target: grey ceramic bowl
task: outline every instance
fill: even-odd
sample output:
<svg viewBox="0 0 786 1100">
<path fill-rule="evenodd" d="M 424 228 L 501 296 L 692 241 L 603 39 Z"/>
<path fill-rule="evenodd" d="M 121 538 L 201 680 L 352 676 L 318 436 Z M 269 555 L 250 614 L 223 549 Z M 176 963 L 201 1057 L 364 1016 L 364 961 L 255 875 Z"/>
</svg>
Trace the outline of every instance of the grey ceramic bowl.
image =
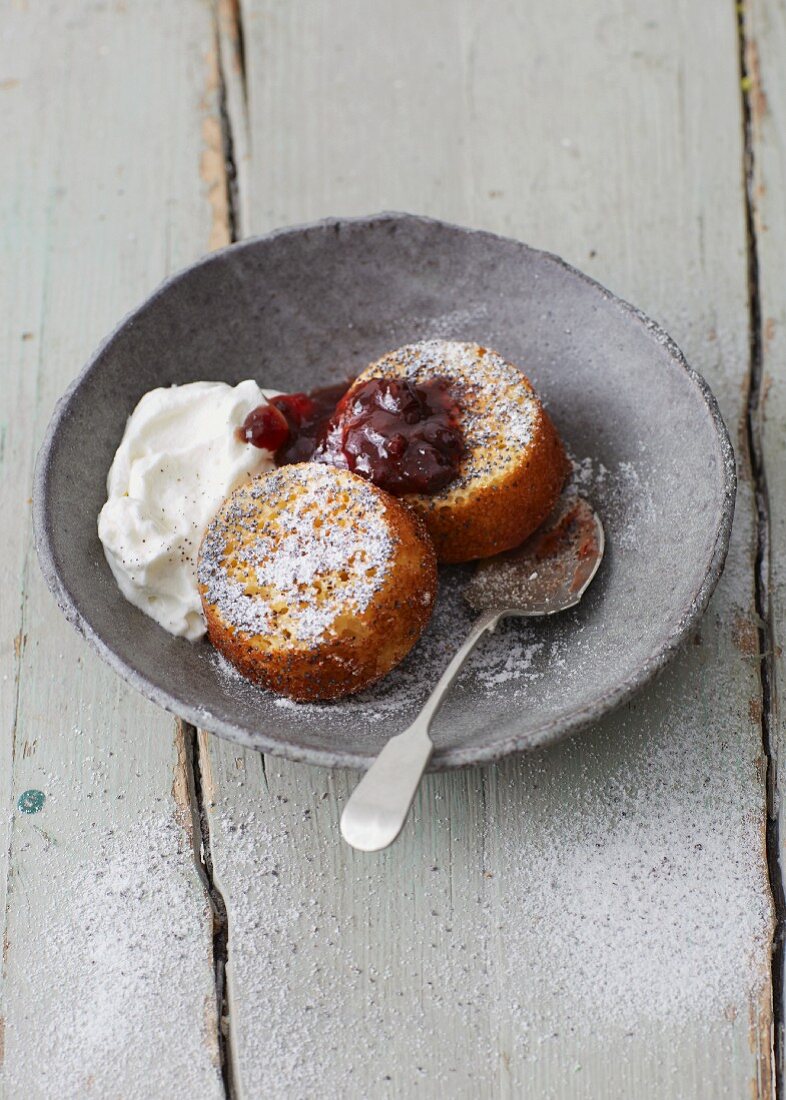
<svg viewBox="0 0 786 1100">
<path fill-rule="evenodd" d="M 170 279 L 112 333 L 58 404 L 39 455 L 35 486 L 35 535 L 43 573 L 65 615 L 121 675 L 148 697 L 193 723 L 258 750 L 325 765 L 366 767 L 386 740 L 414 717 L 471 617 L 461 598 L 462 570 L 445 573 L 439 607 L 428 634 L 400 669 L 367 694 L 336 704 L 303 707 L 283 701 L 230 675 L 207 644 L 173 638 L 123 599 L 106 564 L 95 530 L 107 473 L 129 412 L 150 387 L 202 379 L 241 380 L 252 376 L 264 385 L 292 392 L 344 378 L 399 344 L 429 337 L 478 340 L 520 365 L 540 391 L 577 464 L 577 480 L 604 519 L 608 550 L 602 569 L 578 610 L 536 625 L 509 624 L 488 640 L 454 689 L 434 725 L 436 770 L 489 760 L 556 739 L 592 721 L 630 696 L 659 670 L 702 613 L 723 567 L 731 527 L 735 489 L 734 454 L 714 399 L 703 381 L 659 327 L 556 257 L 496 236 L 407 215 L 386 214 L 362 219 L 321 222 L 253 239 L 211 255 Z"/>
</svg>

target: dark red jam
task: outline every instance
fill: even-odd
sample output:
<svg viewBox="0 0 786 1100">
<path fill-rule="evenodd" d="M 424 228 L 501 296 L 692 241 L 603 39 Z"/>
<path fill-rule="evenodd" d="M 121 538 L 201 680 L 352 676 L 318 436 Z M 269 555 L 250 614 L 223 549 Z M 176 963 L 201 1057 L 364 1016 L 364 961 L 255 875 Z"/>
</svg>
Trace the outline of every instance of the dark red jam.
<svg viewBox="0 0 786 1100">
<path fill-rule="evenodd" d="M 245 419 L 241 427 L 236 430 L 236 436 L 240 442 L 249 443 L 256 447 L 274 452 L 289 440 L 290 431 L 287 420 L 282 412 L 271 403 L 254 408 Z"/>
<path fill-rule="evenodd" d="M 351 383 L 345 383 L 314 391 L 310 394 L 300 393 L 278 395 L 270 399 L 269 403 L 257 407 L 251 411 L 236 432 L 237 439 L 274 453 L 278 465 L 290 464 L 311 459 L 340 398 L 344 395 Z"/>
<path fill-rule="evenodd" d="M 240 439 L 274 452 L 277 466 L 306 461 L 319 461 L 350 469 L 394 495 L 437 492 L 456 478 L 463 452 L 463 438 L 459 424 L 458 408 L 449 391 L 447 380 L 437 377 L 417 384 L 404 379 L 375 378 L 358 386 L 348 383 L 303 394 L 280 395 L 251 412 L 237 434 Z"/>
<path fill-rule="evenodd" d="M 311 460 L 325 437 L 328 425 L 338 404 L 352 384 L 352 381 L 314 390 L 308 394 L 300 393 L 276 396 L 270 400 L 283 414 L 287 421 L 289 432 L 287 442 L 276 450 L 275 459 L 279 466 Z"/>
<path fill-rule="evenodd" d="M 402 379 L 374 378 L 350 390 L 338 406 L 315 458 L 347 467 L 394 495 L 437 492 L 456 477 L 463 452 L 463 440 L 458 421 L 458 409 L 449 391 L 447 381 L 439 377 L 418 384 Z"/>
</svg>

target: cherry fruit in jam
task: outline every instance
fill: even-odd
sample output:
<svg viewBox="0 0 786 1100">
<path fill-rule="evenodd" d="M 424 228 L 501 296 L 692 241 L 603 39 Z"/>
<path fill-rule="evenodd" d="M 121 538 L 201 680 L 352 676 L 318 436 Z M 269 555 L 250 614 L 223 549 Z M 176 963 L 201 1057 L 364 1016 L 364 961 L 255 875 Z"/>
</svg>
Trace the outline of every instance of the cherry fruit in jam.
<svg viewBox="0 0 786 1100">
<path fill-rule="evenodd" d="M 282 412 L 274 404 L 270 403 L 255 408 L 247 415 L 241 427 L 237 428 L 236 435 L 240 442 L 249 443 L 258 448 L 268 450 L 275 453 L 289 438 L 290 430 L 287 420 Z"/>
<path fill-rule="evenodd" d="M 237 433 L 240 440 L 274 452 L 277 466 L 307 461 L 327 463 L 350 469 L 392 494 L 436 493 L 456 477 L 463 452 L 463 438 L 458 419 L 458 407 L 450 394 L 448 380 L 438 377 L 415 383 L 405 379 L 375 378 L 358 385 L 347 383 L 303 393 L 277 395 L 251 412 Z"/>
<path fill-rule="evenodd" d="M 324 437 L 328 423 L 336 408 L 337 404 L 347 391 L 351 383 L 345 383 L 314 390 L 309 393 L 282 394 L 271 399 L 287 420 L 289 431 L 288 439 L 276 453 L 276 462 L 279 466 L 311 460 Z"/>
<path fill-rule="evenodd" d="M 310 421 L 314 416 L 316 404 L 312 397 L 305 393 L 296 393 L 292 394 L 281 394 L 271 398 L 271 403 L 280 410 L 289 422 L 298 427 Z"/>
</svg>

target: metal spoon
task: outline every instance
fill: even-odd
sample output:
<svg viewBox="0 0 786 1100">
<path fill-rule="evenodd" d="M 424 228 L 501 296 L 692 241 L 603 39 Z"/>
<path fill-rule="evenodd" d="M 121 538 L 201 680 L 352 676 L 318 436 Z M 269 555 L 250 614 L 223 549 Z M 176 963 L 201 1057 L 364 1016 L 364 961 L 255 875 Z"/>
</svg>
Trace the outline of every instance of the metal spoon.
<svg viewBox="0 0 786 1100">
<path fill-rule="evenodd" d="M 348 800 L 341 817 L 341 832 L 347 842 L 358 850 L 377 851 L 389 846 L 399 834 L 434 748 L 429 732 L 431 722 L 467 657 L 483 634 L 493 631 L 501 619 L 509 616 L 536 617 L 553 614 L 577 605 L 594 577 L 603 557 L 605 541 L 602 523 L 588 503 L 577 496 L 564 497 L 548 521 L 519 548 L 480 562 L 463 593 L 469 605 L 480 613 L 467 638 L 446 669 L 414 723 L 406 731 L 390 739 Z"/>
</svg>

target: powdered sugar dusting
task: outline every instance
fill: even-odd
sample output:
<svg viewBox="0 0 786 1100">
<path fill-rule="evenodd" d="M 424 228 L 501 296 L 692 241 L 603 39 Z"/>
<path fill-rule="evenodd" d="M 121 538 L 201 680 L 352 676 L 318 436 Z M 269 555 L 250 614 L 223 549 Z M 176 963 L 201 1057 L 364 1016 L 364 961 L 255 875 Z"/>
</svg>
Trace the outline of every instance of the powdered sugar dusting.
<svg viewBox="0 0 786 1100">
<path fill-rule="evenodd" d="M 373 488 L 346 472 L 311 464 L 303 467 L 288 466 L 236 490 L 209 526 L 200 552 L 198 580 L 206 589 L 205 598 L 232 627 L 249 635 L 264 634 L 282 628 L 296 641 L 308 646 L 328 632 L 339 614 L 362 613 L 387 576 L 396 545 L 389 528 L 383 498 Z"/>
<path fill-rule="evenodd" d="M 656 1059 L 687 1035 L 696 1044 L 705 1032 L 718 1044 L 746 1042 L 747 1019 L 766 991 L 772 916 L 763 857 L 762 788 L 752 775 L 751 742 L 743 739 L 736 689 L 711 674 L 701 647 L 689 645 L 680 660 L 693 665 L 695 690 L 710 687 L 698 722 L 685 724 L 685 707 L 673 694 L 688 682 L 678 668 L 666 674 L 633 719 L 620 711 L 589 736 L 504 762 L 498 768 L 427 780 L 420 817 L 395 852 L 373 861 L 337 858 L 335 791 L 345 792 L 341 777 L 313 771 L 306 780 L 268 760 L 269 803 L 261 814 L 231 792 L 216 809 L 217 828 L 230 842 L 241 882 L 232 916 L 238 933 L 232 976 L 245 1001 L 272 1021 L 264 1059 L 248 1059 L 248 1086 L 262 1093 L 278 1080 L 302 1095 L 350 1089 L 363 1096 L 399 1089 L 455 1089 L 453 1042 L 467 1053 L 459 1062 L 477 1073 L 469 1088 L 479 1096 L 499 1085 L 500 1053 L 535 1084 L 532 1095 L 566 1096 L 580 1066 L 565 1066 L 562 1052 L 613 1051 L 610 1079 L 627 1055 Z M 569 612 L 550 628 L 513 622 L 485 640 L 463 675 L 467 692 L 501 698 L 512 711 L 535 700 L 551 677 L 567 689 L 589 634 L 582 617 Z M 336 714 L 373 722 L 420 705 L 472 618 L 460 595 L 467 568 L 445 569 L 432 626 L 405 663 L 372 691 L 333 707 L 279 705 L 316 722 Z M 654 514 L 646 463 L 601 461 L 577 457 L 572 483 L 595 504 L 610 534 L 610 560 L 622 550 L 636 552 L 651 531 Z M 388 1053 L 394 1040 L 407 1052 L 406 1064 L 393 1065 Z M 631 1095 L 624 1066 L 615 1095 Z M 605 654 L 612 643 L 603 633 L 595 650 Z M 405 876 L 393 870 L 408 851 Z M 600 601 L 609 597 L 602 588 L 589 591 Z M 355 1021 L 349 1043 L 343 1021 Z M 400 892 L 392 904 L 391 881 Z"/>
<path fill-rule="evenodd" d="M 349 713 L 359 722 L 373 724 L 393 720 L 407 721 L 424 701 L 455 652 L 460 640 L 468 633 L 476 614 L 464 601 L 463 590 L 475 567 L 471 565 L 440 567 L 439 593 L 432 618 L 418 644 L 399 666 L 371 688 L 338 703 L 298 703 L 282 698 L 273 698 L 275 707 L 321 722 L 344 721 Z M 574 613 L 569 612 L 550 622 L 548 632 L 542 623 L 531 623 L 521 619 L 504 621 L 477 646 L 464 667 L 454 691 L 463 689 L 493 699 L 504 685 L 508 698 L 525 700 L 545 676 L 559 675 L 566 682 L 575 674 L 567 655 L 584 645 L 583 630 Z M 624 463 L 610 469 L 589 458 L 574 461 L 570 487 L 596 502 L 607 531 L 613 530 L 615 545 L 635 546 L 640 511 L 650 509 L 645 478 L 634 464 Z M 256 694 L 264 690 L 248 682 L 211 647 L 205 652 L 231 693 L 246 694 L 251 705 Z"/>
<path fill-rule="evenodd" d="M 218 1025 L 209 959 L 212 924 L 205 897 L 199 898 L 193 856 L 184 831 L 171 814 L 146 812 L 116 828 L 86 825 L 83 836 L 70 835 L 65 849 L 47 832 L 43 815 L 39 857 L 51 888 L 37 895 L 35 948 L 24 965 L 24 1003 L 35 1008 L 26 1018 L 17 1013 L 8 1023 L 6 1038 L 6 1079 L 13 1095 L 72 1097 L 117 1095 L 119 1081 L 129 1096 L 205 1095 L 205 1081 L 214 1080 L 215 1088 L 209 1095 L 222 1096 L 216 1039 Z M 165 1040 L 159 1031 L 162 1020 L 193 1021 Z M 56 799 L 56 782 L 46 788 Z M 157 1000 L 156 1012 L 150 1010 L 151 997 Z M 166 1057 L 159 1055 L 166 1040 Z"/>
<path fill-rule="evenodd" d="M 405 659 L 382 680 L 365 691 L 345 699 L 338 703 L 298 703 L 283 697 L 273 697 L 273 703 L 277 708 L 312 717 L 317 721 L 339 719 L 346 716 L 346 708 L 350 708 L 361 721 L 375 723 L 406 714 L 418 701 L 423 702 L 455 651 L 459 640 L 469 631 L 476 614 L 464 603 L 462 592 L 472 567 L 447 567 L 442 570 L 438 597 L 433 617 L 419 643 Z M 490 695 L 502 684 L 513 684 L 525 678 L 531 680 L 541 675 L 532 668 L 535 657 L 545 653 L 545 643 L 537 638 L 537 631 L 519 621 L 500 624 L 496 633 L 475 650 L 462 673 L 462 680 L 470 679 L 485 693 Z M 249 698 L 264 689 L 250 683 L 213 648 L 207 650 L 211 664 L 218 670 L 229 691 L 249 694 Z M 564 644 L 560 642 L 549 647 L 550 661 L 564 663 Z"/>
<path fill-rule="evenodd" d="M 633 767 L 614 782 L 611 790 L 590 790 L 584 804 L 573 805 L 571 815 L 539 819 L 537 839 L 530 845 L 508 842 L 501 855 L 509 874 L 519 886 L 500 913 L 509 926 L 509 978 L 512 988 L 521 987 L 531 974 L 526 960 L 536 951 L 545 999 L 575 1005 L 577 1012 L 600 1013 L 605 1023 L 624 1027 L 634 1021 L 682 1021 L 744 1011 L 746 998 L 764 979 L 763 971 L 756 980 L 751 961 L 765 956 L 772 914 L 760 862 L 750 856 L 756 846 L 758 807 L 735 805 L 734 792 L 740 800 L 739 786 L 697 759 L 704 748 L 685 744 L 666 735 L 665 742 L 646 753 L 656 771 L 648 780 Z M 697 775 L 704 771 L 717 806 L 697 805 L 702 796 L 689 788 Z M 546 776 L 541 780 L 551 787 L 555 780 Z M 680 770 L 690 778 L 680 783 Z"/>
<path fill-rule="evenodd" d="M 405 1093 L 417 1084 L 452 1095 L 456 1063 L 473 1068 L 472 1095 L 490 1093 L 501 1049 L 518 1065 L 547 1063 L 543 1045 L 554 1041 L 561 1052 L 608 1047 L 617 1057 L 649 1047 L 656 1032 L 670 1049 L 686 1026 L 694 1043 L 707 1031 L 733 1038 L 735 1020 L 746 1015 L 766 989 L 771 913 L 762 858 L 757 854 L 763 826 L 759 788 L 742 784 L 726 745 L 709 743 L 704 728 L 687 731 L 669 706 L 657 708 L 658 736 L 637 721 L 623 731 L 626 752 L 609 752 L 602 734 L 462 777 L 435 777 L 427 783 L 421 816 L 388 858 L 349 859 L 336 836 L 342 798 L 352 786 L 331 774 L 281 771 L 269 760 L 263 808 L 249 802 L 253 783 L 240 777 L 215 808 L 213 827 L 231 850 L 235 881 L 230 918 L 231 977 L 246 1010 L 235 1026 L 248 1090 L 271 1095 L 282 1080 L 295 1095 L 376 1095 L 392 1080 Z M 544 1079 L 556 1098 L 567 1094 L 556 1069 Z M 257 1057 L 259 1034 L 250 1022 L 265 1014 L 264 1057 Z"/>
<path fill-rule="evenodd" d="M 455 339 L 460 332 L 488 328 L 489 306 L 484 302 L 475 302 L 468 306 L 451 310 L 441 314 L 418 317 L 412 316 L 407 319 L 407 330 L 418 334 L 422 339 Z M 401 329 L 399 324 L 391 327 L 391 343 L 401 343 Z"/>
</svg>

